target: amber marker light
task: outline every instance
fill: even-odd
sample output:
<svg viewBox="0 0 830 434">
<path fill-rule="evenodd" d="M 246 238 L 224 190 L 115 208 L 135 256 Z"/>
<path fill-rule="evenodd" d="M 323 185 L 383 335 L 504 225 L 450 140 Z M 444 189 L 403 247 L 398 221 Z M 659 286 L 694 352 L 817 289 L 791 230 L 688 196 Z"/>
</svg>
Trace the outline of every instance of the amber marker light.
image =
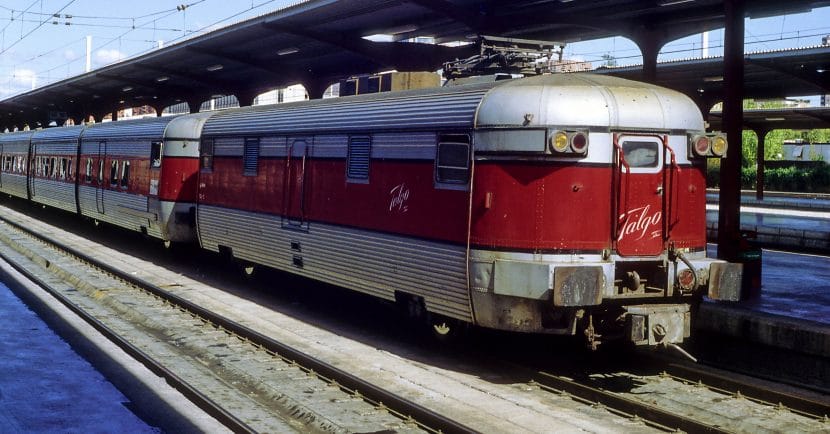
<svg viewBox="0 0 830 434">
<path fill-rule="evenodd" d="M 728 147 L 727 141 L 725 137 L 721 135 L 717 135 L 719 136 L 715 136 L 712 142 L 711 150 L 714 155 L 721 157 L 726 154 Z"/>
<path fill-rule="evenodd" d="M 567 152 L 569 145 L 569 140 L 567 134 L 561 131 L 557 131 L 550 139 L 550 144 L 551 150 L 560 153 Z"/>
</svg>

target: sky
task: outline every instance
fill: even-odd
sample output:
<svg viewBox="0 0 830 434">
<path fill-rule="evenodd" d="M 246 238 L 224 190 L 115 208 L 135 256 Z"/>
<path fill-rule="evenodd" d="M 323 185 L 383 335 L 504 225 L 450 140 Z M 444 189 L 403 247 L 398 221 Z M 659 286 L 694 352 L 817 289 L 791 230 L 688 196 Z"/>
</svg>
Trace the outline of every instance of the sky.
<svg viewBox="0 0 830 434">
<path fill-rule="evenodd" d="M 295 0 L 0 0 L 0 99 L 85 72 L 87 36 L 91 36 L 92 45 L 91 68 L 96 68 L 155 49 L 161 44 L 168 44 L 294 4 Z M 746 52 L 817 45 L 821 43 L 822 36 L 830 35 L 830 8 L 819 8 L 807 13 L 757 19 L 746 19 Z M 565 48 L 565 57 L 594 62 L 598 67 L 604 55 L 614 56 L 618 65 L 641 64 L 639 49 L 628 39 L 620 37 L 570 43 Z M 701 35 L 696 35 L 668 43 L 661 51 L 659 61 L 701 56 Z M 722 55 L 723 30 L 716 30 L 709 33 L 709 55 Z"/>
</svg>

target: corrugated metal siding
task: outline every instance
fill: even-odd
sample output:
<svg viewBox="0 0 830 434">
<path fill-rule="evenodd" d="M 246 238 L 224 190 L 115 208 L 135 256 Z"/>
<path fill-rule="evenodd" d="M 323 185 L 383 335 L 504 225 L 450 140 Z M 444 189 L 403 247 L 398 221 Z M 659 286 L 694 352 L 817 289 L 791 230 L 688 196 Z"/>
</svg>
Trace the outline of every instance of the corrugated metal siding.
<svg viewBox="0 0 830 434">
<path fill-rule="evenodd" d="M 219 113 L 207 120 L 203 132 L 204 136 L 231 135 L 262 135 L 286 133 L 316 133 L 338 131 L 376 131 L 413 128 L 420 129 L 468 128 L 472 126 L 477 107 L 486 92 L 493 84 L 485 86 L 461 86 L 453 90 L 432 89 L 425 91 L 406 92 L 372 95 L 364 97 L 349 97 L 228 111 Z"/>
<path fill-rule="evenodd" d="M 58 141 L 52 141 L 42 142 L 33 140 L 34 149 L 35 155 L 42 155 L 46 154 L 51 155 L 63 155 L 72 156 L 76 155 L 78 148 L 77 141 L 66 140 Z"/>
<path fill-rule="evenodd" d="M 160 117 L 135 120 L 110 122 L 89 125 L 83 133 L 82 140 L 85 141 L 116 140 L 123 139 L 136 139 L 136 138 L 161 140 L 168 123 L 175 117 Z"/>
<path fill-rule="evenodd" d="M 80 125 L 76 126 L 60 127 L 48 128 L 36 131 L 33 135 L 31 139 L 33 143 L 46 143 L 63 142 L 76 143 L 84 128 L 84 126 Z"/>
<path fill-rule="evenodd" d="M 25 144 L 27 147 L 31 137 L 34 133 L 34 131 L 21 131 L 17 132 L 6 133 L 0 134 L 0 144 Z"/>
<path fill-rule="evenodd" d="M 99 213 L 96 201 L 96 194 L 100 194 L 95 187 L 80 185 L 79 190 L 79 200 L 82 215 L 134 231 L 140 231 L 142 226 L 147 228 L 148 235 L 159 238 L 163 237 L 157 222 L 151 223 L 149 219 L 126 213 L 120 211 L 121 207 L 144 212 L 148 209 L 147 196 L 132 194 L 109 190 L 103 190 L 103 207 L 104 213 Z"/>
<path fill-rule="evenodd" d="M 75 192 L 74 183 L 36 178 L 33 180 L 32 197 L 32 201 L 50 206 L 72 212 L 76 212 L 77 210 L 75 199 Z"/>
<path fill-rule="evenodd" d="M 27 179 L 24 175 L 3 173 L 2 176 L 2 183 L 0 187 L 0 192 L 23 198 L 27 198 Z"/>
<path fill-rule="evenodd" d="M 392 301 L 395 290 L 423 296 L 430 311 L 466 321 L 471 321 L 466 279 L 465 251 L 464 247 L 312 222 L 307 233 L 282 228 L 280 217 L 224 208 L 199 205 L 197 215 L 200 243 L 207 250 L 218 251 L 218 245 L 230 247 L 235 257 L 338 285 Z M 292 265 L 293 255 L 302 255 L 303 269 Z M 300 242 L 301 253 L 291 249 L 291 242 Z"/>
</svg>

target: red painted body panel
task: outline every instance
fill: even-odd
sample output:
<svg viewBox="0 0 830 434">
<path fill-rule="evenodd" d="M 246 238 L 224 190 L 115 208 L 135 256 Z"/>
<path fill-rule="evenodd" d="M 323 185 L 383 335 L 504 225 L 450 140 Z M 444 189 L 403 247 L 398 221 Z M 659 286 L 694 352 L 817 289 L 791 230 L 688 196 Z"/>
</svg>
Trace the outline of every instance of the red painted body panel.
<svg viewBox="0 0 830 434">
<path fill-rule="evenodd" d="M 433 182 L 433 163 L 425 161 L 371 161 L 370 183 L 350 183 L 345 179 L 345 161 L 294 158 L 287 183 L 285 159 L 259 159 L 258 176 L 243 176 L 241 158 L 216 157 L 212 171 L 200 173 L 199 203 L 291 217 L 295 220 L 316 221 L 462 244 L 466 243 L 468 196 L 467 191 L 436 189 Z M 476 247 L 501 250 L 538 251 L 597 251 L 611 248 L 614 237 L 612 223 L 612 166 L 581 166 L 559 163 L 477 162 L 473 190 L 471 244 Z M 672 208 L 672 238 L 678 247 L 705 247 L 705 181 L 699 168 L 685 167 L 677 174 L 675 204 Z"/>
<path fill-rule="evenodd" d="M 159 183 L 158 196 L 160 200 L 180 202 L 195 202 L 197 197 L 198 183 L 199 160 L 198 157 L 177 157 L 165 156 L 161 165 L 161 173 L 159 177 Z"/>
<path fill-rule="evenodd" d="M 433 163 L 424 161 L 371 161 L 370 183 L 354 183 L 346 181 L 346 162 L 342 160 L 321 160 L 307 159 L 303 173 L 301 158 L 295 159 L 291 174 L 293 191 L 284 192 L 286 160 L 282 159 L 259 159 L 258 176 L 242 176 L 242 163 L 240 158 L 224 158 L 216 157 L 213 172 L 201 172 L 200 177 L 199 203 L 234 208 L 283 216 L 291 207 L 291 217 L 298 218 L 304 216 L 305 220 L 316 221 L 463 244 L 466 240 L 468 193 L 464 191 L 435 189 L 433 182 Z M 302 205 L 298 203 L 300 186 L 302 186 Z"/>
</svg>

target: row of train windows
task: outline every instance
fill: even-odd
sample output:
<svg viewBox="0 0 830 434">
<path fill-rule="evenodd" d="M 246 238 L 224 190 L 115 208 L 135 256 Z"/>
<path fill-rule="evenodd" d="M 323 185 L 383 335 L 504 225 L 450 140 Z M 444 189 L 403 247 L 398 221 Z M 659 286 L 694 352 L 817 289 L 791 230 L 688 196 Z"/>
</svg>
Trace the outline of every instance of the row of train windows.
<svg viewBox="0 0 830 434">
<path fill-rule="evenodd" d="M 129 183 L 131 162 L 127 160 L 120 161 L 118 160 L 111 160 L 110 165 L 110 176 L 109 178 L 111 187 L 118 187 L 125 189 L 129 187 Z M 87 158 L 85 170 L 83 179 L 85 183 L 92 183 L 94 180 L 96 184 L 103 182 L 104 168 L 104 164 L 99 164 L 97 178 L 93 178 L 93 167 L 94 163 L 92 158 Z M 119 174 L 119 166 L 120 168 L 120 177 Z"/>
<path fill-rule="evenodd" d="M 467 184 L 469 177 L 471 156 L 470 151 L 470 137 L 466 134 L 441 134 L 439 138 L 435 163 L 435 181 L 439 183 L 456 184 Z M 371 136 L 351 136 L 348 143 L 346 173 L 346 179 L 351 182 L 368 182 L 371 156 Z M 242 170 L 244 176 L 257 176 L 260 145 L 260 138 L 246 138 L 243 145 Z M 204 171 L 213 171 L 215 144 L 214 139 L 207 139 L 201 142 L 200 153 L 200 168 Z M 298 145 L 296 141 L 292 148 Z"/>
<path fill-rule="evenodd" d="M 68 157 L 58 157 L 36 156 L 34 163 L 35 175 L 40 177 L 57 179 L 62 180 L 72 179 L 73 167 L 72 162 L 72 158 Z"/>
<path fill-rule="evenodd" d="M 24 174 L 26 171 L 26 163 L 27 159 L 25 155 L 4 155 L 2 158 L 2 172 Z"/>
</svg>

